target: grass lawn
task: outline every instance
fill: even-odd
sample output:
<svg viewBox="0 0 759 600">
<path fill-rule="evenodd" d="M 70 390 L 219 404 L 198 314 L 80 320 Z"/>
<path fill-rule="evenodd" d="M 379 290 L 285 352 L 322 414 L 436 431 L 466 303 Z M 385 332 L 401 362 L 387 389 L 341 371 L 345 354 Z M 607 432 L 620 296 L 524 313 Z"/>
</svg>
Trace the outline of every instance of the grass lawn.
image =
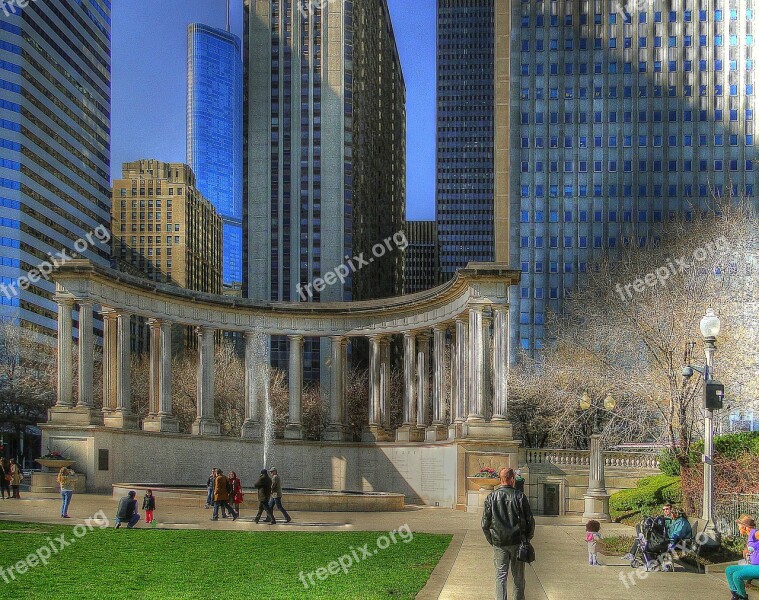
<svg viewBox="0 0 759 600">
<path fill-rule="evenodd" d="M 269 532 L 139 529 L 95 529 L 76 539 L 72 527 L 0 521 L 0 568 L 0 598 L 211 598 L 215 597 L 288 599 L 293 598 L 354 599 L 413 599 L 423 586 L 452 539 L 450 535 L 415 534 L 407 544 L 398 533 L 394 544 L 386 532 Z M 52 556 L 46 566 L 40 564 L 6 584 L 7 568 L 47 545 L 62 534 L 73 543 Z M 345 555 L 363 557 L 360 548 L 365 546 L 372 554 L 350 567 L 347 574 L 341 570 L 321 581 L 314 575 L 314 584 L 307 589 L 298 574 L 314 572 Z"/>
</svg>

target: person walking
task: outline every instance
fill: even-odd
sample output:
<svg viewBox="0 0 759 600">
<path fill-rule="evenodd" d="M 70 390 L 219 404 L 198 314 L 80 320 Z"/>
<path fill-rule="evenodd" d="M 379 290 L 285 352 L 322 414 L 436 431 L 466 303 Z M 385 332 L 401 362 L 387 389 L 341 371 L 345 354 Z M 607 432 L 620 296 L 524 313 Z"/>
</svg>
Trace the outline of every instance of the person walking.
<svg viewBox="0 0 759 600">
<path fill-rule="evenodd" d="M 214 504 L 213 514 L 211 520 L 217 522 L 219 509 L 221 506 L 223 514 L 227 510 L 232 516 L 234 522 L 240 515 L 229 504 L 229 481 L 221 469 L 217 469 L 217 474 L 214 485 L 214 492 L 213 496 Z"/>
<path fill-rule="evenodd" d="M 12 498 L 11 497 L 11 492 L 10 483 L 11 479 L 10 470 L 8 464 L 4 458 L 0 458 L 0 491 L 2 494 L 2 499 L 4 500 L 7 494 L 8 499 Z"/>
<path fill-rule="evenodd" d="M 258 512 L 255 518 L 255 523 L 258 524 L 261 516 L 264 511 L 267 513 L 267 523 L 274 525 L 276 524 L 272 510 L 269 505 L 270 497 L 271 499 L 272 481 L 266 469 L 262 469 L 260 476 L 254 485 L 258 492 L 259 505 Z"/>
<path fill-rule="evenodd" d="M 151 489 L 147 489 L 144 496 L 142 508 L 145 512 L 145 518 L 146 524 L 151 524 L 154 519 L 154 513 L 156 506 L 156 501 Z"/>
<path fill-rule="evenodd" d="M 516 600 L 525 600 L 525 584 L 524 563 L 518 560 L 518 552 L 521 542 L 533 538 L 535 530 L 535 522 L 526 496 L 515 489 L 515 473 L 513 469 L 503 468 L 500 473 L 500 484 L 487 498 L 484 504 L 481 526 L 487 540 L 493 548 L 496 574 L 496 600 L 507 600 L 507 580 L 509 571 L 511 570 Z"/>
<path fill-rule="evenodd" d="M 759 579 L 759 532 L 755 519 L 748 515 L 744 514 L 736 521 L 739 527 L 740 536 L 747 536 L 747 548 L 742 551 L 746 564 L 727 566 L 725 574 L 732 595 L 730 600 L 748 600 L 746 589 L 746 582 L 755 579 Z"/>
<path fill-rule="evenodd" d="M 241 480 L 237 477 L 236 472 L 232 471 L 231 470 L 229 478 L 230 498 L 230 503 L 233 505 L 239 516 L 240 510 L 240 504 L 243 502 L 244 496 L 242 488 Z"/>
<path fill-rule="evenodd" d="M 126 522 L 129 529 L 133 528 L 139 520 L 140 516 L 137 511 L 136 491 L 128 491 L 128 495 L 120 500 L 117 511 L 115 528 L 120 528 L 122 523 Z"/>
<path fill-rule="evenodd" d="M 20 487 L 23 477 L 21 469 L 13 457 L 10 461 L 10 466 L 9 470 L 11 478 L 10 482 L 12 490 L 12 497 L 15 499 L 20 499 Z"/>
<path fill-rule="evenodd" d="M 269 506 L 272 516 L 275 505 L 277 506 L 284 517 L 286 523 L 290 523 L 292 519 L 282 505 L 282 482 L 276 468 L 270 466 L 271 480 L 271 496 L 269 502 Z"/>
<path fill-rule="evenodd" d="M 207 481 L 207 500 L 204 508 L 209 509 L 213 503 L 213 499 L 215 480 L 217 473 L 216 468 L 212 468 L 211 473 Z"/>
<path fill-rule="evenodd" d="M 62 467 L 57 477 L 57 482 L 60 487 L 60 491 L 62 499 L 61 514 L 61 518 L 70 518 L 68 514 L 68 509 L 73 495 L 74 487 L 74 471 L 66 467 Z"/>
<path fill-rule="evenodd" d="M 524 477 L 522 476 L 522 472 L 521 468 L 516 470 L 515 486 L 514 486 L 517 491 L 524 493 L 525 481 Z"/>
<path fill-rule="evenodd" d="M 599 566 L 597 555 L 597 543 L 599 539 L 603 539 L 601 532 L 600 534 L 601 525 L 599 521 L 595 520 L 589 520 L 586 525 L 586 534 L 585 538 L 588 548 L 588 561 L 590 566 Z"/>
</svg>

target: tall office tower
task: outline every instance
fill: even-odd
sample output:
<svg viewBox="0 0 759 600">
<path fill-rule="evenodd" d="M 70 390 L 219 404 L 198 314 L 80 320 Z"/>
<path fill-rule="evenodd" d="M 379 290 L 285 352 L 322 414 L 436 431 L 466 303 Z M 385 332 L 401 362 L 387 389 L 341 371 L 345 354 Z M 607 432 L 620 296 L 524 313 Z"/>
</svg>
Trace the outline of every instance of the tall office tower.
<svg viewBox="0 0 759 600">
<path fill-rule="evenodd" d="M 355 273 L 342 284 L 328 286 L 322 292 L 300 293 L 303 288 L 362 252 L 371 257 L 372 246 L 403 229 L 405 218 L 405 86 L 386 0 L 327 2 L 280 0 L 244 0 L 245 161 L 244 274 L 244 288 L 248 297 L 266 301 L 346 301 L 397 295 L 402 292 L 402 252 L 396 248 Z M 319 370 L 318 349 L 306 341 L 306 377 L 313 376 Z M 287 365 L 286 342 L 274 340 L 271 357 L 276 365 Z M 329 340 L 321 344 L 324 352 Z"/>
<path fill-rule="evenodd" d="M 215 207 L 223 219 L 224 245 L 223 283 L 228 286 L 242 283 L 243 239 L 242 231 L 243 201 L 242 176 L 243 124 L 242 66 L 240 39 L 229 32 L 200 24 L 189 24 L 188 29 L 187 120 L 187 161 L 195 173 L 199 190 Z"/>
<path fill-rule="evenodd" d="M 110 218 L 109 164 L 110 160 L 110 1 L 99 0 L 83 3 L 60 0 L 48 0 L 44 2 L 30 2 L 22 8 L 16 3 L 4 3 L 0 8 L 0 220 L 0 281 L 0 313 L 37 326 L 46 335 L 55 335 L 57 327 L 57 306 L 53 298 L 55 286 L 44 278 L 18 285 L 19 279 L 63 250 L 69 257 L 75 252 L 99 265 L 108 266 L 110 253 L 107 241 Z M 92 235 L 99 228 L 106 236 Z"/>
<path fill-rule="evenodd" d="M 406 221 L 406 235 L 408 243 L 405 253 L 404 293 L 410 294 L 427 290 L 436 286 L 439 282 L 437 227 L 436 221 Z"/>
<path fill-rule="evenodd" d="M 113 254 L 123 265 L 130 265 L 157 282 L 172 283 L 188 289 L 215 294 L 222 293 L 222 219 L 214 207 L 200 192 L 192 169 L 183 163 L 166 163 L 155 160 L 140 160 L 123 164 L 122 179 L 115 180 L 113 186 Z"/>
<path fill-rule="evenodd" d="M 683 0 L 621 3 L 601 1 L 540 2 L 512 1 L 512 92 L 511 262 L 522 265 L 523 277 L 519 296 L 512 304 L 512 347 L 533 351 L 543 345 L 546 310 L 560 311 L 565 297 L 598 256 L 629 245 L 644 245 L 656 241 L 668 221 L 680 218 L 690 219 L 713 206 L 712 196 L 744 196 L 756 202 L 755 98 L 757 49 L 755 3 L 745 0 Z"/>
<path fill-rule="evenodd" d="M 507 261 L 508 211 L 508 89 L 509 23 L 508 2 L 499 0 L 438 0 L 437 31 L 437 173 L 436 212 L 441 280 L 446 281 L 470 261 L 490 262 L 496 260 L 497 248 L 501 253 L 500 260 Z"/>
</svg>

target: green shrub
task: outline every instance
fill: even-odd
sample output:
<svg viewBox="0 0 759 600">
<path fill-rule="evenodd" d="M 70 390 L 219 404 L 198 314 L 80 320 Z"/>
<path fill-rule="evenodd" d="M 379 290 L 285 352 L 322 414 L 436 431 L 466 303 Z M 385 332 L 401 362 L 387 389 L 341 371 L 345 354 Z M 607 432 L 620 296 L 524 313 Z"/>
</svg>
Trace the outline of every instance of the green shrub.
<svg viewBox="0 0 759 600">
<path fill-rule="evenodd" d="M 659 463 L 659 468 L 662 474 L 670 476 L 679 476 L 681 473 L 681 465 L 672 449 L 665 449 L 660 452 L 658 457 Z"/>
<path fill-rule="evenodd" d="M 724 435 L 715 437 L 714 444 L 715 453 L 730 459 L 735 459 L 746 453 L 752 456 L 759 456 L 759 431 L 755 432 L 743 432 Z M 689 454 L 689 463 L 691 467 L 702 463 L 701 455 L 702 457 L 704 447 L 703 440 L 700 440 L 692 445 Z"/>
<path fill-rule="evenodd" d="M 666 475 L 657 475 L 641 479 L 635 489 L 625 490 L 612 495 L 610 499 L 610 508 L 616 512 L 626 512 L 633 511 L 646 512 L 658 508 L 666 502 L 677 503 L 681 501 L 680 478 Z"/>
</svg>

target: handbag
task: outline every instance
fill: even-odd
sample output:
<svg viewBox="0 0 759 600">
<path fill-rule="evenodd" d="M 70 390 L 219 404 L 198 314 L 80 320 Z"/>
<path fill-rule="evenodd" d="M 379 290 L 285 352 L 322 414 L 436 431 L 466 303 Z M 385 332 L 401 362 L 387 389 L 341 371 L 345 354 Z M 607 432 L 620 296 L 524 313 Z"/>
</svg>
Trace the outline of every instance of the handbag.
<svg viewBox="0 0 759 600">
<path fill-rule="evenodd" d="M 523 539 L 519 547 L 517 554 L 517 560 L 528 564 L 534 562 L 536 557 L 534 548 L 531 544 L 529 540 Z"/>
</svg>

